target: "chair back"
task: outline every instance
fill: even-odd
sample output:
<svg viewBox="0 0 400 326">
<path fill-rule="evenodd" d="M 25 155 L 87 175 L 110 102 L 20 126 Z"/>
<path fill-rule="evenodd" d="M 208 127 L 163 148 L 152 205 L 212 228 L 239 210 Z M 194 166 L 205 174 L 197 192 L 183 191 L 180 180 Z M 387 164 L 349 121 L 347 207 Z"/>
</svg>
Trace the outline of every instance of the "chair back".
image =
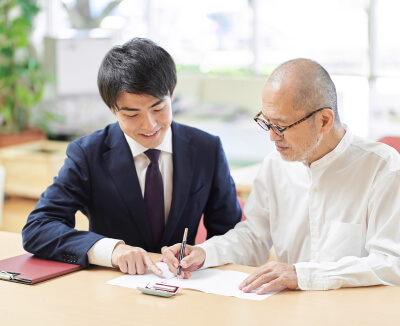
<svg viewBox="0 0 400 326">
<path fill-rule="evenodd" d="M 203 218 L 203 216 L 202 216 L 200 221 L 197 233 L 195 240 L 195 244 L 199 244 L 204 242 L 206 240 L 207 236 L 207 231 L 204 225 Z M 244 200 L 240 197 L 238 196 L 237 198 L 240 205 L 243 211 L 244 204 L 245 204 Z M 242 212 L 242 217 L 241 221 L 242 221 L 246 219 L 243 213 Z"/>
<path fill-rule="evenodd" d="M 400 137 L 395 137 L 389 136 L 387 137 L 383 137 L 383 138 L 379 140 L 379 142 L 384 143 L 396 149 L 399 153 L 400 155 Z"/>
</svg>

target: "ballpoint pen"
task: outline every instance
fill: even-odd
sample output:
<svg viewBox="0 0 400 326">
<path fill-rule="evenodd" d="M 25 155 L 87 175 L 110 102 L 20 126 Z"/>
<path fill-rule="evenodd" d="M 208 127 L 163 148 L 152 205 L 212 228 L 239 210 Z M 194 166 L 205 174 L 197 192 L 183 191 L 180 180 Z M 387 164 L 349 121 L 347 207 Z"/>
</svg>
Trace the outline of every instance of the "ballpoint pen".
<svg viewBox="0 0 400 326">
<path fill-rule="evenodd" d="M 180 254 L 179 261 L 179 263 L 177 271 L 177 279 L 178 281 L 181 274 L 181 260 L 183 259 L 185 251 L 186 243 L 187 238 L 188 228 L 185 228 L 182 242 Z"/>
</svg>

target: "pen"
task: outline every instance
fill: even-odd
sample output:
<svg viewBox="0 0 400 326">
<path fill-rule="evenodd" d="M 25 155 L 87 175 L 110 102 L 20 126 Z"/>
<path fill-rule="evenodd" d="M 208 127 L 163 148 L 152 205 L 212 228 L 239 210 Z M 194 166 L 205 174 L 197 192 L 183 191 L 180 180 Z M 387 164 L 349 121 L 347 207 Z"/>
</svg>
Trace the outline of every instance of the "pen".
<svg viewBox="0 0 400 326">
<path fill-rule="evenodd" d="M 182 242 L 181 249 L 180 253 L 179 262 L 177 273 L 177 279 L 178 281 L 181 274 L 181 260 L 183 259 L 185 251 L 186 243 L 187 238 L 188 228 L 185 228 Z"/>
</svg>

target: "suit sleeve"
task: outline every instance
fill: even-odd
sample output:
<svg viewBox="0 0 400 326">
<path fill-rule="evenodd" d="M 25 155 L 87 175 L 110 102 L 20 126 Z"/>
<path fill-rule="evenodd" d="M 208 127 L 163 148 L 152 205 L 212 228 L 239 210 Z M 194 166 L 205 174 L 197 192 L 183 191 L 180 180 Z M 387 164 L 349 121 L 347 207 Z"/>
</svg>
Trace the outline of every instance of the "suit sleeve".
<svg viewBox="0 0 400 326">
<path fill-rule="evenodd" d="M 241 220 L 242 212 L 240 205 L 237 199 L 237 194 L 235 185 L 230 173 L 228 163 L 219 138 L 217 136 L 216 145 L 215 166 L 210 195 L 204 211 L 204 225 L 207 230 L 207 239 L 208 239 L 216 235 L 220 235 L 224 234 L 235 226 Z"/>
<path fill-rule="evenodd" d="M 84 266 L 88 266 L 87 252 L 102 236 L 92 232 L 75 230 L 75 213 L 79 210 L 85 213 L 90 196 L 90 179 L 91 177 L 86 156 L 84 152 L 77 142 L 72 142 L 67 149 L 67 157 L 64 164 L 54 182 L 41 196 L 35 208 L 29 216 L 27 222 L 22 231 L 23 245 L 25 250 L 41 257 L 59 261 L 78 264 Z"/>
</svg>

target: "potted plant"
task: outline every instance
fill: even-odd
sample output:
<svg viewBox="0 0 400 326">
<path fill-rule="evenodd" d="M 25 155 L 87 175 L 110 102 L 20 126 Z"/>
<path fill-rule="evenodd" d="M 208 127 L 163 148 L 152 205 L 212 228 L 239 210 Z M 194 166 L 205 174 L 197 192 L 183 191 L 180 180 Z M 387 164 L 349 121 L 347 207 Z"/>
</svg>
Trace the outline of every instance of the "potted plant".
<svg viewBox="0 0 400 326">
<path fill-rule="evenodd" d="M 30 34 L 32 30 L 34 17 L 36 16 L 40 9 L 34 0 L 1 0 L 0 5 L 0 146 L 5 143 L 6 135 L 17 135 L 27 131 L 31 126 L 32 112 L 35 105 L 41 100 L 43 93 L 45 78 L 35 54 L 31 41 Z M 45 132 L 39 133 L 39 138 L 46 138 Z M 41 122 L 37 122 L 36 126 L 45 127 Z M 18 140 L 13 143 L 21 143 Z"/>
</svg>

